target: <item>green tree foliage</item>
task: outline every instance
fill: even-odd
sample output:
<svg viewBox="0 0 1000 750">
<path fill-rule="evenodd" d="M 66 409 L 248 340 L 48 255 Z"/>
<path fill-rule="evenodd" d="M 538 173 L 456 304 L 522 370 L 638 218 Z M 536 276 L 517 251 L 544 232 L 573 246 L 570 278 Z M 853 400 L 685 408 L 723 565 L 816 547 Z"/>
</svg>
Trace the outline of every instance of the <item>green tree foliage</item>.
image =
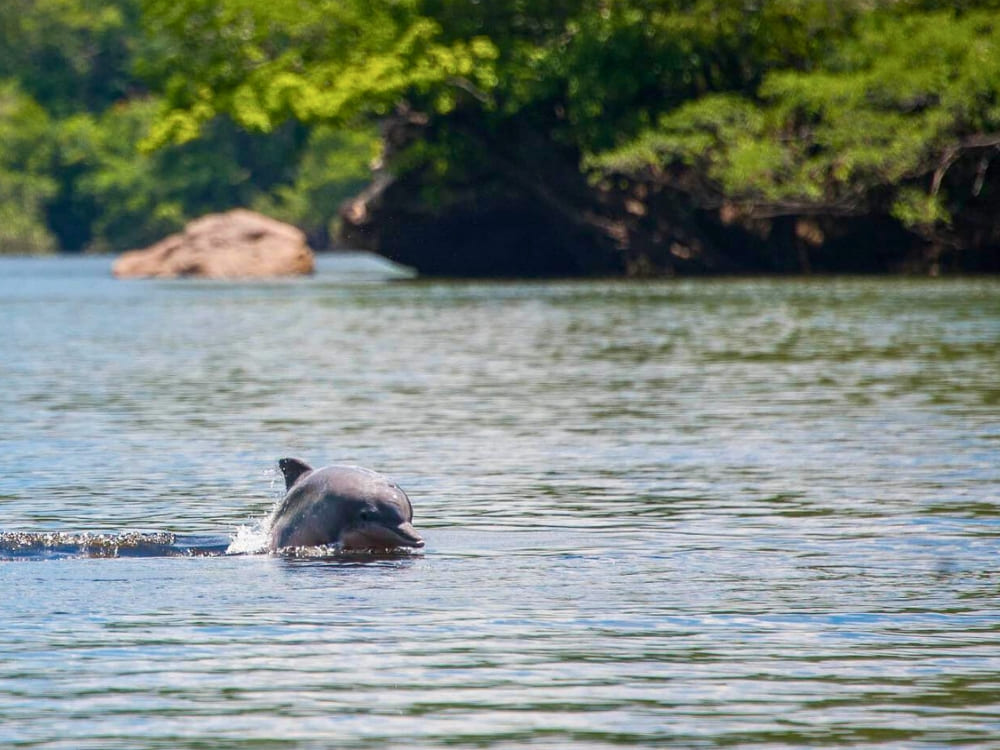
<svg viewBox="0 0 1000 750">
<path fill-rule="evenodd" d="M 139 0 L 4 0 L 0 9 L 0 79 L 17 79 L 21 88 L 56 118 L 83 110 L 100 110 L 131 93 L 139 84 L 127 63 L 139 43 L 138 34 Z"/>
<path fill-rule="evenodd" d="M 269 132 L 290 118 L 309 123 L 344 124 L 361 114 L 385 115 L 406 94 L 429 95 L 436 111 L 444 114 L 454 108 L 457 91 L 483 91 L 494 84 L 491 62 L 497 53 L 493 44 L 483 37 L 444 43 L 439 23 L 416 13 L 416 3 L 403 0 L 218 0 L 146 0 L 146 20 L 152 33 L 175 42 L 170 50 L 147 61 L 146 71 L 160 80 L 174 108 L 152 133 L 150 143 L 182 142 L 198 136 L 203 125 L 222 113 L 248 129 Z"/>
<path fill-rule="evenodd" d="M 1000 2 L 986 0 L 575 0 L 7 0 L 0 13 L 0 211 L 4 211 L 4 248 L 118 249 L 149 241 L 201 213 L 243 204 L 257 207 L 301 225 L 317 243 L 326 241 L 339 202 L 364 183 L 375 155 L 374 122 L 399 110 L 420 115 L 419 138 L 404 140 L 383 154 L 392 170 L 421 175 L 421 199 L 446 205 L 450 190 L 489 181 L 491 171 L 533 180 L 557 202 L 571 200 L 545 184 L 547 170 L 566 169 L 607 186 L 626 180 L 660 182 L 686 192 L 703 208 L 735 203 L 757 213 L 881 213 L 919 230 L 948 226 L 972 198 L 989 193 L 989 167 L 1000 140 Z"/>
<path fill-rule="evenodd" d="M 161 90 L 178 86 L 175 76 L 187 54 L 186 41 L 146 33 L 140 0 L 11 0 L 0 5 L 0 192 L 0 252 L 43 252 L 56 249 L 110 251 L 151 243 L 199 214 L 239 206 L 259 206 L 302 225 L 316 242 L 326 243 L 339 202 L 367 178 L 373 139 L 370 129 L 346 134 L 312 129 L 287 116 L 266 129 L 266 135 L 249 132 L 231 117 L 213 115 L 200 124 L 197 137 L 152 150 L 140 148 L 152 130 L 163 122 L 164 105 Z M 208 56 L 226 53 L 220 36 L 200 40 Z"/>
<path fill-rule="evenodd" d="M 511 81 L 514 95 L 508 98 L 518 107 L 543 105 L 559 115 L 561 136 L 587 153 L 605 149 L 655 123 L 660 114 L 715 90 L 753 91 L 767 70 L 805 64 L 839 37 L 855 12 L 853 2 L 828 3 L 809 0 L 780 0 L 764 3 L 742 0 L 630 0 L 622 2 L 593 1 L 573 4 L 577 10 L 539 44 L 528 44 L 515 55 L 505 80 Z"/>
<path fill-rule="evenodd" d="M 162 55 L 148 69 L 161 80 L 173 109 L 159 122 L 150 143 L 181 142 L 200 133 L 202 124 L 223 113 L 246 127 L 267 132 L 288 118 L 339 125 L 361 116 L 386 115 L 401 99 L 434 118 L 423 143 L 414 144 L 415 153 L 395 155 L 397 168 L 406 169 L 432 164 L 440 180 L 468 167 L 469 136 L 495 142 L 519 128 L 530 128 L 580 156 L 601 154 L 658 127 L 664 115 L 723 90 L 753 99 L 766 76 L 778 70 L 807 70 L 849 37 L 855 19 L 872 5 L 864 0 L 778 0 L 766 3 L 744 0 L 509 0 L 481 3 L 451 0 L 146 0 L 146 20 L 157 36 L 173 40 L 172 54 Z"/>
<path fill-rule="evenodd" d="M 791 213 L 813 209 L 856 214 L 872 210 L 874 201 L 888 201 L 890 212 L 905 224 L 917 227 L 949 222 L 949 200 L 941 189 L 943 175 L 964 150 L 982 150 L 987 156 L 1000 142 L 1000 17 L 993 8 L 914 10 L 901 2 L 859 14 L 840 43 L 814 58 L 809 66 L 779 68 L 767 72 L 752 90 L 712 92 L 660 115 L 655 125 L 615 148 L 592 156 L 589 163 L 595 168 L 630 173 L 681 165 L 702 177 L 702 200 L 735 199 L 767 211 Z"/>
<path fill-rule="evenodd" d="M 336 233 L 338 219 L 331 213 L 336 207 L 362 190 L 370 180 L 372 164 L 378 156 L 379 144 L 377 133 L 373 128 L 335 129 L 329 126 L 318 126 L 311 130 L 299 160 L 293 181 L 276 185 L 271 191 L 260 193 L 252 202 L 253 208 L 278 219 L 295 225 L 305 231 L 314 247 L 327 247 Z"/>
<path fill-rule="evenodd" d="M 136 149 L 160 110 L 158 101 L 143 99 L 120 103 L 97 116 L 82 113 L 61 121 L 57 141 L 58 172 L 63 190 L 61 202 L 52 206 L 80 219 L 79 225 L 87 234 L 66 238 L 66 244 L 80 244 L 95 252 L 147 245 L 180 228 L 187 219 L 201 212 L 223 209 L 250 199 L 255 193 L 250 177 L 234 150 L 237 142 L 232 128 L 209 134 L 195 142 L 149 154 Z"/>
<path fill-rule="evenodd" d="M 57 191 L 57 184 L 46 171 L 51 150 L 48 116 L 38 104 L 12 83 L 0 84 L 0 254 L 50 253 L 56 246 L 55 239 L 45 224 L 45 204 Z"/>
</svg>

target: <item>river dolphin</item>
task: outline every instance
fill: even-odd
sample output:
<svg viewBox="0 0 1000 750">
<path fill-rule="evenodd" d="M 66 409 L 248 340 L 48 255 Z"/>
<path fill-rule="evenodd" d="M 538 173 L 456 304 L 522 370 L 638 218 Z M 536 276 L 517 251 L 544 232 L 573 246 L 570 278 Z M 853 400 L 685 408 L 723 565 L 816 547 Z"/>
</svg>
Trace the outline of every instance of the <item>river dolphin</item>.
<svg viewBox="0 0 1000 750">
<path fill-rule="evenodd" d="M 287 547 L 323 545 L 335 545 L 342 549 L 389 549 L 401 547 L 422 547 L 425 543 L 412 525 L 412 506 L 408 497 L 395 483 L 374 471 L 356 466 L 330 466 L 314 469 L 296 458 L 283 458 L 278 462 L 285 479 L 287 493 L 271 517 L 269 546 L 272 551 Z"/>
</svg>

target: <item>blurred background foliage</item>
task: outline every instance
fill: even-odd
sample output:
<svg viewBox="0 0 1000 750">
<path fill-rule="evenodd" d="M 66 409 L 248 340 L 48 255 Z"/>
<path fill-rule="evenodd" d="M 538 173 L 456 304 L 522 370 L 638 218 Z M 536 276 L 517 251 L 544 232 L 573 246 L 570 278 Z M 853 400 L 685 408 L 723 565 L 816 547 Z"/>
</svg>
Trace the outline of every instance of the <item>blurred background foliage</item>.
<svg viewBox="0 0 1000 750">
<path fill-rule="evenodd" d="M 4 0 L 0 19 L 0 252 L 115 251 L 153 241 L 197 215 L 238 205 L 253 207 L 301 226 L 320 249 L 335 238 L 338 206 L 370 182 L 373 166 L 421 175 L 422 197 L 440 202 L 456 184 L 478 179 L 497 152 L 539 172 L 551 164 L 525 143 L 541 143 L 596 190 L 641 182 L 681 191 L 699 209 L 735 206 L 745 215 L 879 214 L 924 237 L 945 236 L 968 213 L 998 200 L 990 166 L 1000 144 L 1000 2 L 985 0 L 364 0 Z M 387 145 L 383 122 L 402 111 L 420 114 L 419 136 Z"/>
<path fill-rule="evenodd" d="M 171 61 L 183 54 L 184 44 L 151 32 L 141 0 L 6 0 L 0 7 L 0 253 L 118 251 L 154 242 L 198 215 L 237 206 L 257 207 L 303 228 L 317 247 L 326 247 L 338 204 L 365 185 L 376 149 L 376 131 L 368 121 L 335 131 L 325 126 L 308 126 L 288 118 L 263 133 L 242 127 L 237 118 L 221 115 L 203 122 L 196 137 L 148 148 L 150 133 L 169 120 L 166 94 L 172 81 Z M 225 49 L 213 42 L 210 54 L 223 56 Z"/>
</svg>

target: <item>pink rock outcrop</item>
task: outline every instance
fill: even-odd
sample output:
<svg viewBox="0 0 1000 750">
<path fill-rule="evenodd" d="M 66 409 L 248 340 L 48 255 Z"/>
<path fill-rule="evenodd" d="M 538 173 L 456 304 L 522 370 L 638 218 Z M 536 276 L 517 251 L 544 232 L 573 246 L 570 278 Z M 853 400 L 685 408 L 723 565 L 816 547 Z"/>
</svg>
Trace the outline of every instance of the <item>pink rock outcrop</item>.
<svg viewBox="0 0 1000 750">
<path fill-rule="evenodd" d="M 112 266 L 112 274 L 118 278 L 153 278 L 198 277 L 221 279 L 246 279 L 308 274 L 314 271 L 314 254 L 306 243 L 305 235 L 295 227 L 245 209 L 235 209 L 225 213 L 211 214 L 189 222 L 182 232 L 172 235 L 145 249 L 128 251 L 115 260 Z"/>
</svg>

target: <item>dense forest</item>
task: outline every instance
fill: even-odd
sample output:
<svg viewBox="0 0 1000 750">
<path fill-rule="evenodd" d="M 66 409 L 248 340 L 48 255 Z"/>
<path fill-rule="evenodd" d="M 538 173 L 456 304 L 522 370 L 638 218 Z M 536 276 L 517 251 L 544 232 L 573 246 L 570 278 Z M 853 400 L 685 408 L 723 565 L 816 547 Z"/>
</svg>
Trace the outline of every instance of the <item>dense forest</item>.
<svg viewBox="0 0 1000 750">
<path fill-rule="evenodd" d="M 846 271 L 1000 272 L 1000 1 L 876 0 L 71 0 L 6 0 L 0 7 L 0 253 L 118 251 L 152 242 L 200 214 L 237 206 L 251 207 L 301 227 L 319 250 L 335 244 L 368 247 L 429 273 L 468 275 L 632 274 Z"/>
</svg>

